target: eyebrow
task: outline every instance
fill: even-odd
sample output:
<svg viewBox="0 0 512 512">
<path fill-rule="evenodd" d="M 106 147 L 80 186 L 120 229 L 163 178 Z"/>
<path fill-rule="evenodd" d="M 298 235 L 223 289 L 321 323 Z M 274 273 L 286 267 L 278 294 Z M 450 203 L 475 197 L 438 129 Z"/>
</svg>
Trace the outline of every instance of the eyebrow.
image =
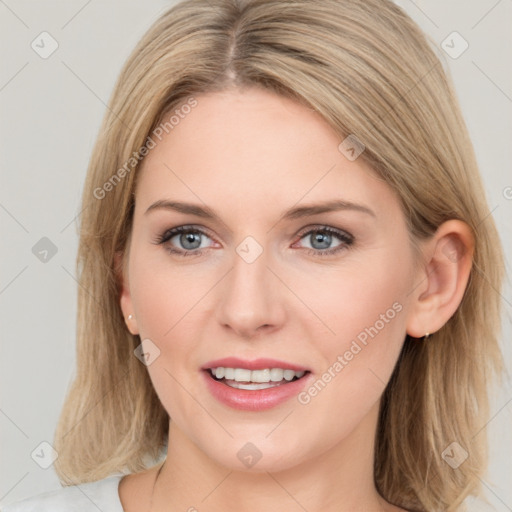
<svg viewBox="0 0 512 512">
<path fill-rule="evenodd" d="M 292 220 L 328 212 L 348 210 L 358 211 L 367 214 L 376 218 L 376 214 L 368 207 L 360 204 L 342 200 L 332 200 L 325 202 L 301 206 L 292 208 L 283 213 L 280 219 Z M 219 216 L 209 207 L 195 204 L 168 200 L 158 200 L 149 206 L 143 215 L 145 215 L 154 210 L 160 209 L 176 211 L 185 214 L 189 214 L 208 219 L 220 220 Z"/>
</svg>

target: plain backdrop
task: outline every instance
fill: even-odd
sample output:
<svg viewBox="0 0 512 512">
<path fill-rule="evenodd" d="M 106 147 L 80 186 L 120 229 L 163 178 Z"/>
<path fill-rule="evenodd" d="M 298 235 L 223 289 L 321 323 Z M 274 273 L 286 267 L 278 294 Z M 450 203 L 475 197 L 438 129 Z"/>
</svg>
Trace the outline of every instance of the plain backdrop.
<svg viewBox="0 0 512 512">
<path fill-rule="evenodd" d="M 0 0 L 1 66 L 0 74 L 1 138 L 0 156 L 1 168 L 0 203 L 1 242 L 0 297 L 2 343 L 0 361 L 1 396 L 0 411 L 1 458 L 0 463 L 0 505 L 61 486 L 51 465 L 43 470 L 30 455 L 49 449 L 43 442 L 52 443 L 56 422 L 74 371 L 76 299 L 75 262 L 77 246 L 76 218 L 89 155 L 116 78 L 131 50 L 153 21 L 175 2 L 159 0 L 64 0 L 56 1 Z M 497 223 L 508 258 L 512 245 L 512 174 L 510 169 L 512 138 L 512 57 L 512 0 L 399 0 L 399 4 L 422 26 L 432 41 L 454 81 L 484 179 L 491 214 Z M 491 449 L 490 470 L 483 482 L 489 503 L 468 500 L 469 511 L 512 511 L 512 388 L 509 378 L 492 396 L 492 418 L 477 435 L 489 435 Z M 504 309 L 502 345 L 510 372 L 511 366 L 511 288 L 508 282 L 502 296 Z M 59 46 L 50 56 L 42 57 L 54 44 Z"/>
</svg>

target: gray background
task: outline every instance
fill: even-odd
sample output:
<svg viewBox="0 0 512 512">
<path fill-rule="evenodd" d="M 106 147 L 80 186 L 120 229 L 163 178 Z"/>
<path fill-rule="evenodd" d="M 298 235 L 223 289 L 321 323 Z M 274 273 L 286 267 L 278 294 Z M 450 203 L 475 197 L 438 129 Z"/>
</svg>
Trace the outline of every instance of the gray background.
<svg viewBox="0 0 512 512">
<path fill-rule="evenodd" d="M 1 139 L 0 155 L 1 167 L 0 207 L 1 239 L 0 297 L 2 345 L 0 363 L 0 433 L 3 450 L 0 465 L 0 505 L 60 486 L 52 466 L 43 470 L 30 455 L 43 463 L 50 457 L 49 447 L 39 443 L 52 441 L 57 418 L 74 371 L 76 297 L 75 260 L 77 245 L 76 219 L 88 159 L 115 80 L 125 59 L 148 26 L 174 2 L 159 0 L 144 1 L 84 0 L 46 1 L 0 0 L 1 66 L 0 75 Z M 512 130 L 512 57 L 512 0 L 415 0 L 401 0 L 397 2 L 429 33 L 454 81 L 475 148 L 488 195 L 490 210 L 498 225 L 507 255 L 511 250 L 512 175 L 510 171 Z M 477 435 L 488 435 L 491 442 L 490 471 L 483 482 L 489 504 L 468 500 L 470 511 L 512 511 L 512 388 L 509 377 L 493 395 L 491 420 Z M 511 371 L 511 288 L 508 282 L 503 295 L 503 350 Z M 455 30 L 469 43 L 469 48 L 456 59 L 446 55 L 440 44 Z M 45 60 L 30 45 L 45 30 L 58 42 L 58 49 Z M 446 41 L 458 51 L 463 43 L 452 36 Z M 39 242 L 46 236 L 58 251 L 53 255 L 47 241 Z M 46 248 L 49 254 L 33 254 Z"/>
</svg>

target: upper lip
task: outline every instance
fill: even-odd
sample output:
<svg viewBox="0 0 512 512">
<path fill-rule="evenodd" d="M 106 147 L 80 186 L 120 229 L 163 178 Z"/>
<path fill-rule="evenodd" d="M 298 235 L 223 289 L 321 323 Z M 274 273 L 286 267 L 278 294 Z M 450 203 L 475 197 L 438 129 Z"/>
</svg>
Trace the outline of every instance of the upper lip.
<svg viewBox="0 0 512 512">
<path fill-rule="evenodd" d="M 232 368 L 239 368 L 253 370 L 271 369 L 273 368 L 288 369 L 296 371 L 309 371 L 309 369 L 303 366 L 279 360 L 268 358 L 260 358 L 252 360 L 246 360 L 235 357 L 225 357 L 227 358 L 218 359 L 205 363 L 202 367 L 203 370 L 207 370 L 213 368 L 223 367 Z"/>
</svg>

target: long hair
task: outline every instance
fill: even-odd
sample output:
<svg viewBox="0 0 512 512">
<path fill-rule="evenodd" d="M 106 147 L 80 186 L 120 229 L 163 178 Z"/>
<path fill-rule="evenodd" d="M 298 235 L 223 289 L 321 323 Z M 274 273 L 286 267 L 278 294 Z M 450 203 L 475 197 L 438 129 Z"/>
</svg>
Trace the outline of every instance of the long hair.
<svg viewBox="0 0 512 512">
<path fill-rule="evenodd" d="M 142 471 L 165 450 L 169 419 L 153 388 L 146 369 L 133 354 L 141 339 L 128 333 L 120 308 L 117 254 L 124 253 L 131 228 L 137 172 L 145 154 L 158 142 L 158 134 L 172 130 L 177 119 L 193 109 L 201 94 L 233 87 L 261 87 L 295 100 L 317 111 L 339 135 L 341 141 L 351 134 L 365 145 L 362 157 L 398 195 L 413 243 L 431 236 L 444 221 L 457 218 L 469 224 L 476 242 L 469 282 L 459 308 L 446 324 L 422 344 L 407 336 L 398 363 L 383 396 L 377 428 L 374 472 L 376 485 L 385 500 L 413 510 L 458 510 L 466 496 L 479 492 L 479 480 L 486 466 L 486 435 L 476 435 L 488 416 L 488 380 L 503 367 L 498 342 L 500 331 L 500 294 L 504 265 L 500 242 L 487 204 L 474 153 L 456 97 L 441 62 L 416 24 L 398 7 L 388 0 L 254 0 L 186 0 L 167 11 L 154 23 L 127 60 L 115 86 L 90 162 L 83 193 L 77 266 L 79 280 L 76 375 L 69 389 L 55 435 L 55 445 L 59 455 L 54 467 L 64 485 L 101 479 L 115 472 Z M 446 462 L 443 452 L 454 442 L 469 456 L 456 470 Z"/>
</svg>

